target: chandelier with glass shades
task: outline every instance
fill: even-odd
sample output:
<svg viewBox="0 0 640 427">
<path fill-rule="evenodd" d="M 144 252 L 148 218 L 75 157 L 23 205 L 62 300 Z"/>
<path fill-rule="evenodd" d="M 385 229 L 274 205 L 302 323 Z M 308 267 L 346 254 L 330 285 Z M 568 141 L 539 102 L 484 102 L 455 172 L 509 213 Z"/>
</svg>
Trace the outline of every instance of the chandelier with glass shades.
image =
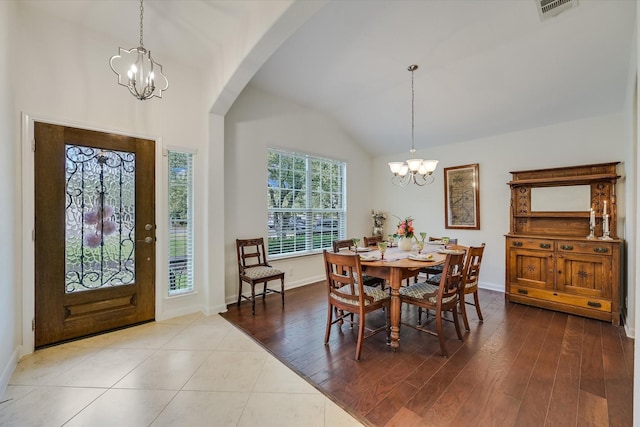
<svg viewBox="0 0 640 427">
<path fill-rule="evenodd" d="M 111 57 L 110 62 L 111 69 L 118 75 L 118 84 L 127 87 L 132 95 L 140 100 L 146 100 L 155 96 L 161 98 L 162 92 L 168 88 L 168 80 L 162 73 L 162 66 L 153 60 L 150 51 L 144 48 L 143 41 L 143 0 L 140 0 L 140 43 L 139 47 L 127 50 L 120 47 L 119 54 Z"/>
<path fill-rule="evenodd" d="M 400 186 L 405 186 L 411 182 L 419 186 L 423 186 L 432 183 L 434 179 L 433 173 L 437 166 L 439 160 L 425 160 L 416 158 L 412 158 L 404 162 L 389 162 L 388 164 L 393 175 L 392 180 L 393 184 Z M 414 138 L 414 72 L 418 67 L 418 65 L 411 65 L 407 68 L 411 73 L 411 148 L 410 152 L 412 157 L 415 155 Z"/>
</svg>

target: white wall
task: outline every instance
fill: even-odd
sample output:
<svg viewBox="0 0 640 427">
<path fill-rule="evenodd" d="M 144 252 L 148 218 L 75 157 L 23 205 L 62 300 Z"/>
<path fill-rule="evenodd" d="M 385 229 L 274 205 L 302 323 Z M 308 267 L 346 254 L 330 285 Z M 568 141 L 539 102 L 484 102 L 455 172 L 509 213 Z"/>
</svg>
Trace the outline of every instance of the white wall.
<svg viewBox="0 0 640 427">
<path fill-rule="evenodd" d="M 406 160 L 409 151 L 375 159 L 371 174 L 374 187 L 373 202 L 375 208 L 404 217 L 410 215 L 414 217 L 414 225 L 418 231 L 424 231 L 431 235 L 457 237 L 462 244 L 477 245 L 483 242 L 487 244 L 480 281 L 482 287 L 504 291 L 505 275 L 505 249 L 504 236 L 509 230 L 510 193 L 507 184 L 511 179 L 510 171 L 618 161 L 625 162 L 627 152 L 625 144 L 623 114 L 615 114 L 490 137 L 416 152 L 417 157 L 439 159 L 440 163 L 435 173 L 437 181 L 426 187 L 410 186 L 401 189 L 391 184 L 387 162 L 395 160 Z M 480 230 L 461 230 L 445 229 L 443 168 L 472 163 L 479 163 L 480 205 Z M 624 189 L 625 183 L 624 178 L 619 181 L 617 188 L 619 208 L 618 229 L 620 236 L 624 237 Z M 396 221 L 387 221 L 387 229 L 390 233 Z M 618 174 L 624 174 L 624 163 L 618 166 Z"/>
<path fill-rule="evenodd" d="M 635 260 L 637 256 L 638 228 L 637 218 L 638 204 L 637 190 L 638 186 L 638 163 L 637 158 L 638 154 L 637 143 L 638 134 L 637 129 L 638 122 L 637 117 L 638 113 L 637 104 L 637 63 L 638 59 L 637 26 L 635 26 L 628 72 L 626 97 L 623 112 L 626 149 L 625 159 L 631 159 L 625 163 L 626 187 L 625 201 L 626 199 L 625 213 L 626 219 L 625 226 L 626 278 L 628 286 L 624 301 L 625 307 L 623 311 L 626 317 L 625 328 L 628 336 L 635 337 L 636 312 L 637 308 L 636 299 L 637 268 Z"/>
<path fill-rule="evenodd" d="M 90 28 L 43 14 L 37 1 L 0 1 L 0 141 L 2 152 L 0 163 L 0 201 L 13 209 L 4 209 L 0 228 L 6 243 L 0 263 L 4 279 L 0 284 L 3 296 L 0 303 L 0 395 L 13 370 L 17 358 L 33 350 L 32 326 L 34 291 L 32 227 L 33 223 L 33 156 L 30 147 L 32 121 L 37 120 L 147 138 L 156 140 L 156 210 L 157 214 L 156 319 L 162 319 L 200 310 L 208 314 L 225 310 L 223 242 L 211 239 L 219 229 L 208 224 L 223 224 L 224 210 L 220 202 L 223 197 L 222 163 L 224 122 L 221 116 L 237 96 L 237 85 L 242 86 L 286 37 L 308 19 L 324 2 L 293 2 L 289 0 L 255 3 L 246 18 L 236 16 L 235 33 L 211 62 L 219 68 L 211 68 L 203 64 L 195 69 L 179 63 L 168 57 L 156 57 L 163 65 L 170 82 L 170 89 L 163 94 L 163 98 L 141 102 L 133 98 L 126 89 L 116 84 L 117 79 L 108 66 L 108 59 L 116 53 L 120 43 Z M 166 159 L 162 154 L 166 146 L 198 149 L 194 162 L 195 178 L 195 279 L 196 293 L 167 299 L 166 260 Z M 217 115 L 208 113 L 217 105 Z"/>
<path fill-rule="evenodd" d="M 11 38 L 20 54 L 16 61 L 12 85 L 15 89 L 15 108 L 11 114 L 2 116 L 19 123 L 20 113 L 28 113 L 32 118 L 70 125 L 144 137 L 158 140 L 156 152 L 156 214 L 158 242 L 156 279 L 157 283 L 156 318 L 160 319 L 203 309 L 200 293 L 171 299 L 165 297 L 167 286 L 165 270 L 166 238 L 166 158 L 162 156 L 162 147 L 166 145 L 199 149 L 195 159 L 196 181 L 196 236 L 205 235 L 206 216 L 197 201 L 206 200 L 207 188 L 208 108 L 205 104 L 201 89 L 203 77 L 200 71 L 187 67 L 168 58 L 159 58 L 170 81 L 170 89 L 163 94 L 163 98 L 141 102 L 132 97 L 126 88 L 117 85 L 117 77 L 108 66 L 109 58 L 118 52 L 118 44 L 89 29 L 42 14 L 29 2 L 17 2 L 17 24 Z M 33 224 L 33 192 L 31 178 L 33 174 L 33 154 L 26 148 L 22 162 L 22 170 L 13 170 L 18 175 L 23 175 L 23 199 L 17 204 L 24 203 L 24 236 L 30 235 Z M 24 238 L 24 286 L 18 285 L 17 291 L 25 294 L 25 302 L 33 295 L 33 242 Z M 32 304 L 25 304 L 23 352 L 30 352 L 32 333 L 27 326 L 32 315 Z M 208 277 L 204 273 L 204 262 L 195 264 L 195 282 L 199 289 L 208 286 Z M 206 240 L 196 241 L 196 252 L 199 257 Z M 28 135 L 23 135 L 24 140 L 29 143 Z"/>
<path fill-rule="evenodd" d="M 0 213 L 0 235 L 4 244 L 0 247 L 0 270 L 2 274 L 0 282 L 0 334 L 0 394 L 4 390 L 12 373 L 18 358 L 18 350 L 21 339 L 21 327 L 20 322 L 22 301 L 18 286 L 21 280 L 20 261 L 20 211 L 19 196 L 18 166 L 20 159 L 18 132 L 19 118 L 14 109 L 14 87 L 11 81 L 11 72 L 10 68 L 13 42 L 12 32 L 15 19 L 15 2 L 0 2 L 0 95 L 0 156 L 0 206 L 4 206 Z"/>
<path fill-rule="evenodd" d="M 370 178 L 371 160 L 369 155 L 331 120 L 315 112 L 252 87 L 248 85 L 231 108 L 225 119 L 225 243 L 226 262 L 225 275 L 225 290 L 227 302 L 233 302 L 237 297 L 238 283 L 235 238 L 267 237 L 267 193 L 265 187 L 267 180 L 267 147 L 275 147 L 340 160 L 347 161 L 347 191 L 348 203 L 347 236 L 362 236 L 371 234 L 371 195 L 373 191 Z M 273 266 L 285 271 L 285 284 L 287 288 L 310 283 L 324 278 L 324 273 L 321 254 L 272 261 Z"/>
<path fill-rule="evenodd" d="M 622 177 L 617 185 L 618 205 L 618 234 L 622 239 L 626 237 L 625 170 L 633 164 L 627 164 L 629 138 L 627 113 L 613 114 L 485 138 L 416 152 L 419 157 L 440 159 L 435 182 L 427 187 L 410 186 L 403 188 L 392 186 L 386 162 L 405 159 L 408 152 L 373 159 L 371 167 L 367 155 L 329 119 L 307 109 L 249 86 L 236 101 L 225 120 L 225 190 L 226 244 L 225 293 L 228 304 L 237 297 L 237 271 L 235 249 L 235 237 L 266 236 L 266 148 L 272 146 L 348 160 L 348 194 L 349 202 L 348 235 L 360 236 L 371 233 L 371 208 L 389 213 L 384 234 L 393 233 L 398 217 L 413 216 L 416 229 L 435 236 L 446 235 L 459 238 L 462 244 L 476 245 L 485 242 L 487 246 L 480 286 L 504 292 L 505 274 L 504 234 L 509 232 L 509 189 L 507 182 L 511 180 L 511 171 L 619 161 L 618 172 Z M 480 174 L 480 230 L 445 230 L 443 168 L 479 162 Z M 308 256 L 273 262 L 286 272 L 287 288 L 322 280 L 323 274 L 320 256 Z"/>
<path fill-rule="evenodd" d="M 238 38 L 243 43 L 234 43 L 225 49 L 225 61 L 215 64 L 213 69 L 219 71 L 209 75 L 206 82 L 212 89 L 205 92 L 216 95 L 211 98 L 210 132 L 209 139 L 210 148 L 208 158 L 209 178 L 209 188 L 207 204 L 208 229 L 205 268 L 211 284 L 205 291 L 205 314 L 226 311 L 225 299 L 226 253 L 228 248 L 226 236 L 233 232 L 227 228 L 223 201 L 227 190 L 225 184 L 228 176 L 225 172 L 225 116 L 252 76 L 285 40 L 320 8 L 325 4 L 326 0 L 321 1 L 271 2 L 258 2 L 248 28 L 238 28 Z M 219 76 L 228 77 L 221 80 Z M 234 65 L 230 69 L 227 64 Z"/>
</svg>

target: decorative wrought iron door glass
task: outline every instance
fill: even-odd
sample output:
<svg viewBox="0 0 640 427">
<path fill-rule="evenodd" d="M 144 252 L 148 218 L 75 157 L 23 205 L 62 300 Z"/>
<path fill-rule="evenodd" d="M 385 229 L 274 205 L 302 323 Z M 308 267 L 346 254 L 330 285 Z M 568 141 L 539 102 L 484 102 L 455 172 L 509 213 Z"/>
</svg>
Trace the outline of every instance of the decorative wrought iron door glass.
<svg viewBox="0 0 640 427">
<path fill-rule="evenodd" d="M 67 293 L 124 285 L 134 283 L 135 273 L 135 154 L 130 152 L 102 150 L 84 146 L 65 145 L 66 160 L 65 251 L 65 289 Z"/>
</svg>

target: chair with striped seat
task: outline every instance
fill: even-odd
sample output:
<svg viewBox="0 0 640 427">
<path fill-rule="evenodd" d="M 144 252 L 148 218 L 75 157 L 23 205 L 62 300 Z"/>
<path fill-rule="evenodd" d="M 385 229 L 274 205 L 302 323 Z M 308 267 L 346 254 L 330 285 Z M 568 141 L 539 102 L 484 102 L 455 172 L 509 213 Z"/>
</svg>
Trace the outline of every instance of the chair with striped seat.
<svg viewBox="0 0 640 427">
<path fill-rule="evenodd" d="M 458 253 L 449 253 L 446 258 L 440 283 L 436 285 L 425 282 L 416 283 L 400 289 L 400 297 L 402 302 L 414 305 L 422 309 L 435 311 L 435 316 L 427 320 L 423 326 L 421 322 L 421 310 L 418 313 L 418 325 L 403 322 L 402 324 L 438 337 L 442 355 L 448 357 L 442 325 L 443 320 L 448 320 L 443 317 L 443 313 L 448 311 L 452 313 L 453 320 L 459 341 L 463 340 L 458 317 L 458 307 L 460 303 L 461 290 L 464 282 L 464 251 Z M 426 325 L 436 320 L 436 330 L 427 329 Z"/>
<path fill-rule="evenodd" d="M 470 329 L 466 311 L 466 305 L 474 305 L 480 322 L 483 322 L 483 318 L 480 307 L 478 293 L 478 280 L 485 244 L 484 242 L 478 247 L 469 247 L 467 251 L 464 270 L 465 270 L 465 283 L 461 297 L 461 311 L 465 328 L 468 332 Z M 467 294 L 473 294 L 474 302 L 468 302 L 465 298 Z"/>
<path fill-rule="evenodd" d="M 442 271 L 442 265 L 437 265 L 435 266 L 420 268 L 419 273 L 426 274 L 427 282 L 436 284 L 439 283 L 439 278 Z M 429 236 L 429 242 L 438 242 L 442 240 L 442 237 L 437 237 Z M 449 244 L 453 245 L 457 245 L 458 240 L 457 238 L 449 239 Z M 418 280 L 418 276 L 416 276 L 415 282 L 419 281 Z M 432 276 L 439 276 L 434 278 L 432 280 Z"/>
<path fill-rule="evenodd" d="M 328 346 L 332 325 L 336 323 L 340 325 L 345 321 L 354 324 L 353 315 L 357 315 L 358 334 L 355 355 L 355 360 L 360 360 L 363 340 L 384 330 L 387 334 L 387 343 L 390 343 L 390 323 L 389 312 L 390 297 L 387 292 L 375 287 L 365 286 L 362 280 L 358 280 L 362 275 L 359 256 L 348 254 L 333 253 L 323 250 L 326 278 L 328 305 L 328 309 L 325 339 L 324 344 Z M 386 321 L 384 326 L 373 329 L 365 327 L 367 314 L 379 309 L 384 309 L 386 314 Z M 336 319 L 332 318 L 336 312 Z"/>
<path fill-rule="evenodd" d="M 281 293 L 282 305 L 284 308 L 284 272 L 272 267 L 267 261 L 263 237 L 252 239 L 236 239 L 237 254 L 239 273 L 239 287 L 237 304 L 239 307 L 242 299 L 243 298 L 252 302 L 252 314 L 255 315 L 255 288 L 256 284 L 263 283 L 263 288 L 262 295 L 264 300 L 267 294 L 274 293 Z M 280 279 L 281 285 L 280 290 L 268 288 L 267 282 Z M 242 294 L 243 282 L 247 282 L 251 288 L 251 296 L 246 296 Z"/>
<path fill-rule="evenodd" d="M 478 288 L 478 280 L 485 244 L 478 247 L 471 247 L 467 248 L 467 253 L 465 259 L 465 264 L 464 268 L 465 274 L 465 285 L 462 290 L 461 299 L 461 306 L 460 310 L 462 315 L 466 331 L 470 330 L 466 309 L 466 305 L 471 305 L 475 306 L 479 321 L 483 323 L 483 318 L 479 303 Z M 441 281 L 441 274 L 437 274 L 426 279 L 426 283 L 437 284 Z M 470 302 L 466 300 L 466 294 L 473 294 L 474 301 Z"/>
<path fill-rule="evenodd" d="M 364 285 L 369 286 L 380 286 L 384 291 L 385 287 L 385 280 L 381 278 L 371 276 L 363 274 Z M 341 249 L 350 249 L 353 245 L 353 239 L 347 239 L 343 240 L 336 240 L 332 242 L 333 249 L 334 253 L 339 253 Z"/>
</svg>

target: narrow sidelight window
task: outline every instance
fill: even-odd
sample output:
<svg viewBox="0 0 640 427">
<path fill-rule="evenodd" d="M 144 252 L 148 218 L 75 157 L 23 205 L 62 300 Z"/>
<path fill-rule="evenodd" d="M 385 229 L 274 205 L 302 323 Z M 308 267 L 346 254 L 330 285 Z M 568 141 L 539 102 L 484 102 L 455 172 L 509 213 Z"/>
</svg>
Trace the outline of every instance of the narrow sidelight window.
<svg viewBox="0 0 640 427">
<path fill-rule="evenodd" d="M 168 255 L 169 259 L 168 278 L 169 283 L 168 295 L 173 296 L 194 291 L 193 274 L 193 153 L 168 150 L 168 205 L 169 209 L 168 222 Z"/>
</svg>

